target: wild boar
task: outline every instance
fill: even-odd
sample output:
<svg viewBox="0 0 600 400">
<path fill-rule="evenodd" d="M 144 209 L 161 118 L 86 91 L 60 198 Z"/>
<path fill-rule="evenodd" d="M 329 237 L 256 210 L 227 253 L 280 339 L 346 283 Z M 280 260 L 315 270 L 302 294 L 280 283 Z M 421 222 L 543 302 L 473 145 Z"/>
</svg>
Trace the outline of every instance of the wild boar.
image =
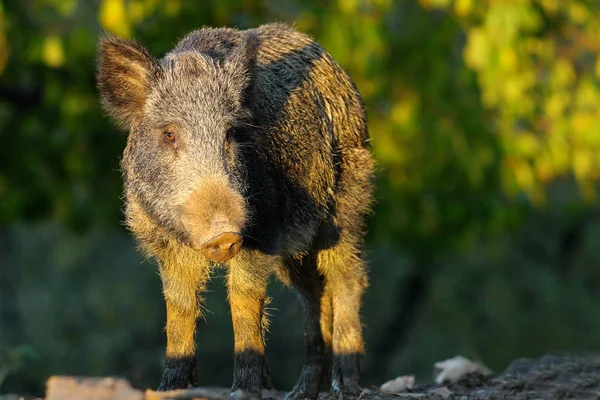
<svg viewBox="0 0 600 400">
<path fill-rule="evenodd" d="M 97 82 L 104 109 L 129 133 L 121 164 L 124 186 L 126 223 L 144 252 L 158 261 L 167 313 L 166 364 L 159 391 L 187 387 L 195 370 L 195 327 L 201 312 L 201 293 L 214 265 L 227 267 L 227 286 L 234 332 L 234 367 L 232 393 L 240 390 L 260 396 L 262 387 L 271 387 L 265 352 L 267 281 L 274 274 L 297 291 L 305 309 L 306 360 L 300 376 L 288 399 L 314 398 L 331 384 L 335 391 L 357 395 L 364 347 L 360 315 L 361 298 L 368 281 L 362 252 L 367 217 L 372 208 L 374 162 L 370 152 L 365 110 L 359 92 L 347 74 L 321 46 L 309 37 L 284 24 L 266 24 L 255 29 L 205 28 L 190 33 L 160 60 L 136 42 L 107 35 L 100 39 L 97 72 Z"/>
</svg>

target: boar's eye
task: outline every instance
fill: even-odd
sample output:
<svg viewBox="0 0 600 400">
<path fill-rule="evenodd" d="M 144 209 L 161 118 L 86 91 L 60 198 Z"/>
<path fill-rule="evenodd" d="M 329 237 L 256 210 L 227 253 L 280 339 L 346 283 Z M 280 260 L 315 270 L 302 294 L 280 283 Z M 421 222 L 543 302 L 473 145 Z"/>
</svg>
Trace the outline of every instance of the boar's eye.
<svg viewBox="0 0 600 400">
<path fill-rule="evenodd" d="M 165 131 L 164 133 L 163 131 L 163 141 L 166 143 L 174 143 L 175 141 L 175 135 L 173 132 L 169 131 Z"/>
</svg>

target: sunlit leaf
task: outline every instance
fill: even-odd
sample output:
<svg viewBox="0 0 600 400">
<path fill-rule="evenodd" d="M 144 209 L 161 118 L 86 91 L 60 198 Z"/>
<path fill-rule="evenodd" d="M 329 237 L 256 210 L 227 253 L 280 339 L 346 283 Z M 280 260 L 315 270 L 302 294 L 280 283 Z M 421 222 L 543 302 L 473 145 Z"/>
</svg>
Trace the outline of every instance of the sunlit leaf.
<svg viewBox="0 0 600 400">
<path fill-rule="evenodd" d="M 583 4 L 579 2 L 575 1 L 567 2 L 567 8 L 569 17 L 573 19 L 577 23 L 585 23 L 587 19 L 590 15 L 588 8 Z"/>
<path fill-rule="evenodd" d="M 481 69 L 486 65 L 489 59 L 489 49 L 490 51 L 489 43 L 486 36 L 485 31 L 479 28 L 473 28 L 468 34 L 468 41 L 464 51 L 464 55 L 467 65 L 475 69 Z"/>
<path fill-rule="evenodd" d="M 578 179 L 583 180 L 587 177 L 592 168 L 592 163 L 591 156 L 587 150 L 581 149 L 573 153 L 573 170 L 575 175 Z"/>
<path fill-rule="evenodd" d="M 454 7 L 455 12 L 458 16 L 462 17 L 466 17 L 467 16 L 472 12 L 474 0 L 456 0 Z"/>
<path fill-rule="evenodd" d="M 505 47 L 500 50 L 500 55 L 499 59 L 501 67 L 507 72 L 511 72 L 515 70 L 518 64 L 518 58 L 514 48 L 510 47 Z"/>
<path fill-rule="evenodd" d="M 342 13 L 349 14 L 356 12 L 360 4 L 360 0 L 339 0 L 338 3 L 339 8 Z"/>
<path fill-rule="evenodd" d="M 102 0 L 100 6 L 99 15 L 100 25 L 107 30 L 117 35 L 126 37 L 130 36 L 131 29 L 124 0 Z"/>
<path fill-rule="evenodd" d="M 65 57 L 64 53 L 63 44 L 61 38 L 56 36 L 47 36 L 43 43 L 42 50 L 42 59 L 48 66 L 56 68 L 62 66 L 65 62 Z"/>
<path fill-rule="evenodd" d="M 575 72 L 571 63 L 568 60 L 562 59 L 557 60 L 551 73 L 551 79 L 554 84 L 560 86 L 566 86 L 571 84 L 575 79 Z"/>
<path fill-rule="evenodd" d="M 540 0 L 541 5 L 547 13 L 555 13 L 557 12 L 559 7 L 559 2 L 562 0 Z"/>
</svg>

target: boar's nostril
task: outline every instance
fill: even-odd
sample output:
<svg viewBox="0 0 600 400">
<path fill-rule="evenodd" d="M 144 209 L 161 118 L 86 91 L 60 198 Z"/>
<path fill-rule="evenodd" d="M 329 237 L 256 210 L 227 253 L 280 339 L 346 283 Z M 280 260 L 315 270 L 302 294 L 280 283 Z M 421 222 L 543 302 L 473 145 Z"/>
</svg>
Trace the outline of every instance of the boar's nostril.
<svg viewBox="0 0 600 400">
<path fill-rule="evenodd" d="M 211 260 L 217 262 L 224 262 L 234 257 L 238 253 L 241 248 L 242 242 L 242 238 L 240 234 L 231 232 L 227 232 L 218 235 L 207 241 L 202 244 L 201 249 L 204 255 Z"/>
</svg>

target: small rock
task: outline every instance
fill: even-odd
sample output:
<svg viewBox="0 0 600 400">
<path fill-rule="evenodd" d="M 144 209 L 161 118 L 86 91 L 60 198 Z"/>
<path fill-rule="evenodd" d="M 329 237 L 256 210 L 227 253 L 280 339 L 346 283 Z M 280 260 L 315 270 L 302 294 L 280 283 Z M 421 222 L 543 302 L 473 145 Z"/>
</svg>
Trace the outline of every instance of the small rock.
<svg viewBox="0 0 600 400">
<path fill-rule="evenodd" d="M 454 382 L 465 375 L 473 372 L 477 372 L 487 376 L 491 374 L 491 371 L 483 365 L 476 363 L 462 356 L 456 356 L 456 357 L 435 363 L 434 370 L 436 375 L 435 379 L 436 383 L 440 384 L 446 382 Z"/>
<path fill-rule="evenodd" d="M 415 379 L 414 375 L 409 375 L 405 376 L 401 376 L 394 379 L 386 382 L 379 387 L 383 391 L 393 393 L 397 393 L 407 389 L 413 388 L 414 386 Z"/>
</svg>

